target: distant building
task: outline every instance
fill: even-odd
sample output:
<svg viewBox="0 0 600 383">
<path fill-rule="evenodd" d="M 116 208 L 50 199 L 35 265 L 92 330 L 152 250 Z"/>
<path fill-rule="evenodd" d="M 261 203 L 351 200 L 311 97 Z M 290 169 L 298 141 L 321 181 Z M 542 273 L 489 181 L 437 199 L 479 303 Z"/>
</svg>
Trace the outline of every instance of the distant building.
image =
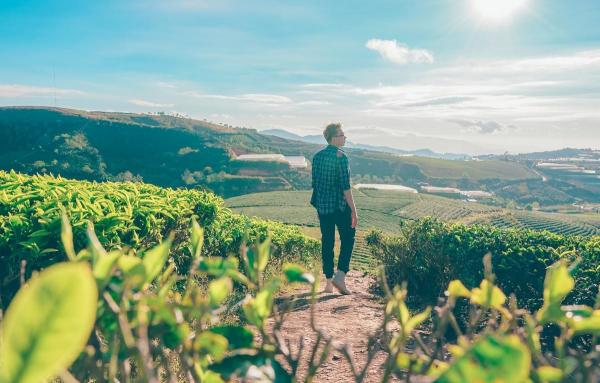
<svg viewBox="0 0 600 383">
<path fill-rule="evenodd" d="M 284 156 L 285 161 L 287 161 L 292 168 L 306 168 L 308 167 L 308 163 L 307 159 L 303 156 Z"/>
<path fill-rule="evenodd" d="M 429 193 L 451 194 L 462 194 L 460 193 L 460 189 L 448 187 L 423 186 L 421 186 L 422 191 Z"/>
<path fill-rule="evenodd" d="M 457 188 L 447 187 L 423 186 L 421 186 L 421 190 L 428 193 L 437 194 L 462 195 L 471 198 L 489 198 L 493 196 L 493 193 L 488 192 L 480 190 L 461 190 Z"/>
<path fill-rule="evenodd" d="M 304 156 L 285 156 L 281 154 L 242 154 L 235 157 L 236 160 L 245 161 L 272 161 L 287 162 L 291 168 L 308 168 L 308 162 Z"/>
<path fill-rule="evenodd" d="M 395 184 L 364 184 L 360 183 L 362 184 L 357 184 L 353 186 L 356 189 L 368 189 L 383 190 L 396 191 L 412 193 L 415 194 L 419 192 L 415 189 L 401 185 Z"/>
<path fill-rule="evenodd" d="M 247 161 L 285 161 L 285 159 L 284 155 L 280 154 L 243 154 L 236 157 L 236 160 Z"/>
<path fill-rule="evenodd" d="M 470 198 L 476 197 L 483 198 L 491 198 L 494 194 L 489 192 L 478 190 L 471 190 L 465 191 L 461 190 L 459 194 L 466 196 Z"/>
<path fill-rule="evenodd" d="M 541 162 L 536 165 L 536 167 L 545 169 L 556 170 L 578 170 L 583 169 L 582 167 L 572 164 L 555 163 L 547 162 Z"/>
</svg>

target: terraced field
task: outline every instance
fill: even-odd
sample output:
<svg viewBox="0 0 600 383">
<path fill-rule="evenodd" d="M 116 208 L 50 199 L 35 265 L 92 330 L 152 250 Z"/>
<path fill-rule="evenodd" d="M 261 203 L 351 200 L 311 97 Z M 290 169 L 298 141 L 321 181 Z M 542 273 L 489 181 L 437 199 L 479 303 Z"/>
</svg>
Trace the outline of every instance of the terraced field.
<svg viewBox="0 0 600 383">
<path fill-rule="evenodd" d="M 365 271 L 372 270 L 375 263 L 367 246 L 365 239 L 366 231 L 357 231 L 355 239 L 355 243 L 351 260 L 351 269 Z M 320 229 L 316 227 L 302 227 L 301 229 L 304 234 L 315 239 L 321 240 Z M 334 250 L 336 257 L 339 253 L 339 248 L 340 242 L 336 232 L 336 238 Z M 336 265 L 337 263 L 337 257 L 336 259 Z"/>
<path fill-rule="evenodd" d="M 406 219 L 412 220 L 430 216 L 446 221 L 470 224 L 488 224 L 503 228 L 520 228 L 536 230 L 547 230 L 555 233 L 569 235 L 600 235 L 600 214 L 565 214 L 511 210 L 497 207 L 436 196 L 393 191 L 371 190 L 353 190 L 359 216 L 359 232 L 375 228 L 392 233 L 400 230 L 399 222 Z M 279 192 L 258 193 L 227 199 L 225 204 L 234 210 L 247 215 L 260 217 L 303 226 L 318 226 L 318 219 L 314 209 L 309 203 L 311 191 L 283 191 Z"/>
<path fill-rule="evenodd" d="M 490 224 L 494 226 L 505 228 L 526 228 L 540 231 L 544 230 L 567 235 L 580 235 L 587 236 L 600 234 L 600 221 L 593 222 L 593 220 L 565 215 L 543 213 L 523 212 L 505 212 L 502 214 L 489 217 L 484 217 L 474 222 L 475 223 Z"/>
<path fill-rule="evenodd" d="M 457 221 L 478 214 L 493 214 L 502 210 L 501 208 L 455 200 L 451 199 L 432 196 L 425 196 L 420 201 L 411 204 L 394 211 L 394 214 L 404 218 L 417 219 L 429 216 L 433 216 L 445 221 Z"/>
<path fill-rule="evenodd" d="M 413 220 L 429 216 L 436 217 L 444 221 L 472 224 L 485 224 L 503 228 L 517 228 L 539 230 L 546 230 L 556 233 L 570 235 L 600 235 L 600 214 L 564 214 L 511 210 L 475 203 L 429 195 L 393 191 L 371 190 L 353 190 L 354 199 L 358 209 L 359 221 L 351 264 L 352 270 L 372 271 L 375 263 L 365 242 L 365 235 L 371 229 L 377 229 L 391 233 L 399 232 L 401 220 Z M 316 211 L 309 203 L 311 191 L 283 191 L 277 192 L 258 193 L 226 199 L 225 205 L 237 212 L 249 215 L 301 226 L 303 233 L 320 240 L 320 233 Z M 339 254 L 339 238 L 337 238 L 335 254 Z"/>
</svg>

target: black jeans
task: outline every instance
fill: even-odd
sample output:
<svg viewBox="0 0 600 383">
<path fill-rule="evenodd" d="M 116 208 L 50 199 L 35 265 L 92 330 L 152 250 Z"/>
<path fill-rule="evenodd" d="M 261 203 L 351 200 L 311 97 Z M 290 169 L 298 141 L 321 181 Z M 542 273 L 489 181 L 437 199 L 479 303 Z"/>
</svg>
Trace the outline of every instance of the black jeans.
<svg viewBox="0 0 600 383">
<path fill-rule="evenodd" d="M 351 228 L 351 209 L 348 207 L 342 211 L 339 210 L 331 214 L 323 215 L 319 214 L 320 228 L 322 236 L 322 256 L 323 272 L 327 278 L 332 278 L 334 271 L 334 255 L 335 233 L 335 227 L 337 226 L 341 243 L 340 254 L 338 261 L 338 269 L 346 273 L 348 272 L 355 239 L 355 228 Z"/>
</svg>

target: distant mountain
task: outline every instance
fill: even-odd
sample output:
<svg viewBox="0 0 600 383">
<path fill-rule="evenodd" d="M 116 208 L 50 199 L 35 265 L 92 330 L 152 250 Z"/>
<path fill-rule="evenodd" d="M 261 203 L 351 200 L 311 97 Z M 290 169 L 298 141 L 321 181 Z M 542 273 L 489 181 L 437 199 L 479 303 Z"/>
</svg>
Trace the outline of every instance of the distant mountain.
<svg viewBox="0 0 600 383">
<path fill-rule="evenodd" d="M 446 159 L 453 160 L 466 160 L 472 157 L 466 154 L 444 153 L 438 153 L 429 149 L 409 150 L 404 150 L 387 146 L 383 146 L 364 144 L 358 144 L 348 140 L 345 145 L 349 148 L 355 148 L 404 155 L 412 155 L 425 157 Z M 303 136 L 281 129 L 268 129 L 259 131 L 260 134 L 270 135 L 292 140 L 295 140 L 310 143 L 324 144 L 326 143 L 322 135 L 307 135 Z"/>
<path fill-rule="evenodd" d="M 516 154 L 494 155 L 479 156 L 479 158 L 496 159 L 502 159 L 506 158 L 522 160 L 547 160 L 571 158 L 572 159 L 600 159 L 600 150 L 596 150 L 588 148 L 584 149 L 576 148 L 565 148 L 557 150 L 540 152 L 522 153 Z"/>
<path fill-rule="evenodd" d="M 305 157 L 310 161 L 315 152 L 323 147 L 323 139 L 319 136 L 304 138 L 315 143 L 300 140 L 290 134 L 285 138 L 260 133 L 254 129 L 236 128 L 178 116 L 104 112 L 40 107 L 0 107 L 0 169 L 11 170 L 27 173 L 50 173 L 70 178 L 100 181 L 142 181 L 168 187 L 197 187 L 208 188 L 225 197 L 264 191 L 311 189 L 310 167 L 303 169 L 292 168 L 285 162 L 251 162 L 236 160 L 237 155 L 249 153 L 272 153 Z M 541 195 L 549 194 L 546 184 L 537 173 L 518 162 L 494 160 L 486 161 L 453 161 L 416 155 L 408 156 L 396 149 L 390 152 L 376 151 L 367 146 L 347 147 L 348 157 L 354 183 L 377 183 L 400 184 L 415 188 L 423 184 L 453 187 L 468 190 L 481 189 L 502 193 L 503 188 L 511 186 L 509 197 L 517 200 L 531 198 L 532 187 L 522 187 L 521 183 L 534 184 Z M 570 201 L 570 194 L 560 195 L 560 201 Z M 413 152 L 421 154 L 432 154 L 428 152 Z"/>
</svg>

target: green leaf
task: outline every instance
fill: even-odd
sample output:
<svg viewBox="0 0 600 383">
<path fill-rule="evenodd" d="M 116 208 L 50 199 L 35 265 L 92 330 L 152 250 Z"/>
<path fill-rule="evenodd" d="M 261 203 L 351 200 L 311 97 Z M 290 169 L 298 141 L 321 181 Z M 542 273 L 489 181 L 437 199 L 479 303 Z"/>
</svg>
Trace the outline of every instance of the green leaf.
<svg viewBox="0 0 600 383">
<path fill-rule="evenodd" d="M 206 257 L 202 258 L 199 264 L 199 270 L 207 274 L 218 278 L 229 274 L 230 271 L 234 271 L 238 269 L 239 262 L 236 257 L 231 256 L 227 258 L 219 257 Z"/>
<path fill-rule="evenodd" d="M 228 348 L 228 340 L 224 336 L 207 331 L 200 334 L 194 341 L 194 350 L 203 355 L 209 355 L 213 357 L 215 361 L 219 361 L 223 359 Z"/>
<path fill-rule="evenodd" d="M 450 297 L 464 297 L 469 298 L 471 295 L 471 293 L 464 285 L 460 280 L 454 280 L 449 283 L 449 284 L 448 288 L 446 292 L 446 295 Z"/>
<path fill-rule="evenodd" d="M 301 267 L 297 265 L 288 263 L 283 265 L 283 272 L 289 282 L 296 282 L 312 284 L 316 281 L 313 275 L 307 272 Z"/>
<path fill-rule="evenodd" d="M 244 376 L 250 367 L 255 366 L 261 366 L 265 364 L 266 360 L 265 356 L 253 350 L 248 353 L 239 353 L 225 358 L 218 363 L 213 364 L 208 367 L 211 370 L 220 374 L 224 379 L 229 380 L 233 375 Z"/>
<path fill-rule="evenodd" d="M 231 293 L 233 286 L 231 279 L 226 277 L 221 278 L 217 279 L 210 282 L 208 290 L 209 292 L 210 302 L 213 307 L 218 307 L 228 296 Z"/>
<path fill-rule="evenodd" d="M 482 280 L 479 288 L 473 288 L 471 295 L 471 302 L 479 305 L 484 307 L 488 307 L 496 309 L 501 309 L 506 300 L 506 296 L 498 287 L 493 285 L 487 280 Z"/>
<path fill-rule="evenodd" d="M 584 305 L 571 305 L 567 306 L 562 306 L 561 309 L 565 314 L 567 318 L 575 318 L 579 317 L 588 318 L 594 315 L 594 311 L 591 307 Z"/>
<path fill-rule="evenodd" d="M 586 318 L 579 316 L 575 317 L 569 322 L 571 327 L 574 331 L 576 335 L 586 334 L 590 334 L 598 336 L 600 335 L 600 310 L 595 310 L 592 316 Z"/>
<path fill-rule="evenodd" d="M 110 278 L 112 272 L 114 268 L 117 261 L 122 254 L 121 250 L 115 250 L 108 253 L 107 255 L 99 257 L 93 267 L 93 274 L 96 280 L 99 290 L 103 290 Z"/>
<path fill-rule="evenodd" d="M 542 324 L 560 320 L 564 318 L 564 313 L 561 309 L 560 305 L 564 299 L 574 287 L 574 280 L 570 275 L 566 265 L 564 261 L 559 261 L 548 268 L 544 283 L 544 304 L 537 314 L 537 318 Z"/>
<path fill-rule="evenodd" d="M 210 331 L 223 336 L 226 337 L 229 343 L 229 348 L 234 349 L 247 348 L 252 346 L 253 342 L 254 336 L 251 330 L 245 327 L 239 326 L 230 325 L 228 326 L 222 326 L 211 328 Z"/>
<path fill-rule="evenodd" d="M 73 243 L 73 239 L 72 228 L 65 212 L 63 211 L 61 218 L 62 222 L 61 231 L 61 240 L 66 253 L 69 260 L 73 261 L 77 259 Z"/>
<path fill-rule="evenodd" d="M 475 382 L 502 382 L 519 383 L 528 381 L 531 362 L 531 357 L 528 350 L 516 335 L 504 336 L 505 337 L 489 335 L 481 337 L 478 341 L 455 360 L 436 382 L 450 383 Z"/>
<path fill-rule="evenodd" d="M 167 261 L 170 249 L 174 236 L 171 232 L 166 240 L 162 242 L 158 245 L 145 253 L 143 257 L 143 264 L 146 271 L 146 276 L 145 283 L 151 283 L 158 275 L 164 267 Z"/>
<path fill-rule="evenodd" d="M 273 304 L 273 297 L 278 285 L 275 279 L 271 283 L 258 292 L 255 298 L 248 298 L 243 306 L 244 313 L 248 321 L 258 327 L 262 327 L 266 318 L 270 315 Z"/>
<path fill-rule="evenodd" d="M 123 272 L 126 277 L 126 283 L 128 283 L 132 286 L 139 287 L 145 282 L 146 278 L 146 271 L 141 259 L 135 256 L 129 255 L 124 255 L 118 258 L 118 266 Z"/>
<path fill-rule="evenodd" d="M 225 358 L 219 363 L 209 366 L 210 369 L 221 374 L 225 379 L 229 379 L 235 375 L 239 377 L 244 381 L 247 374 L 251 367 L 256 367 L 253 371 L 253 377 L 257 378 L 255 375 L 259 374 L 263 375 L 253 381 L 268 381 L 276 383 L 287 383 L 292 381 L 290 377 L 282 366 L 278 362 L 259 353 L 257 354 L 239 354 Z"/>
<path fill-rule="evenodd" d="M 87 234 L 89 242 L 88 246 L 88 250 L 92 257 L 92 261 L 95 262 L 99 258 L 106 255 L 107 253 L 97 237 L 95 233 L 93 225 L 91 221 L 88 221 L 87 226 Z"/>
<path fill-rule="evenodd" d="M 220 376 L 218 373 L 211 371 L 206 371 L 201 377 L 201 381 L 204 383 L 225 383 L 225 382 Z"/>
<path fill-rule="evenodd" d="M 431 311 L 431 307 L 427 307 L 426 310 L 420 313 L 415 315 L 408 320 L 405 326 L 407 332 L 410 332 L 415 328 L 428 319 L 429 319 Z"/>
<path fill-rule="evenodd" d="M 204 230 L 198 223 L 195 218 L 192 218 L 191 235 L 191 242 L 193 253 L 194 259 L 198 259 L 201 255 L 202 250 L 204 241 Z"/>
<path fill-rule="evenodd" d="M 260 272 L 263 272 L 267 266 L 270 254 L 270 250 L 271 242 L 270 238 L 268 238 L 257 246 L 257 267 Z"/>
<path fill-rule="evenodd" d="M 555 367 L 549 366 L 540 366 L 536 371 L 541 382 L 544 383 L 548 383 L 563 382 L 563 371 Z"/>
<path fill-rule="evenodd" d="M 1 333 L 3 337 L 0 346 L 0 382 L 40 382 L 50 378 L 72 364 L 87 343 L 95 321 L 98 294 L 93 275 L 87 263 L 60 263 L 46 269 L 36 276 L 20 289 L 9 307 L 2 325 Z"/>
</svg>

